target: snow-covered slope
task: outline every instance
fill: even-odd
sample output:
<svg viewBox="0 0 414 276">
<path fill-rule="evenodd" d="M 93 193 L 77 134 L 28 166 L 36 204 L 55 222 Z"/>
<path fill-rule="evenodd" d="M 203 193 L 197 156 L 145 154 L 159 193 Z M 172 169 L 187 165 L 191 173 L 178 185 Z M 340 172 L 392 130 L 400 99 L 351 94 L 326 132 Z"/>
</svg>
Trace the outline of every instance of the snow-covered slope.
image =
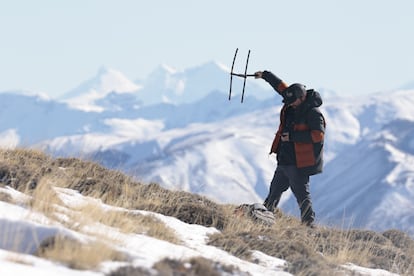
<svg viewBox="0 0 414 276">
<path fill-rule="evenodd" d="M 57 275 L 70 276 L 139 275 L 164 275 L 163 268 L 154 269 L 154 264 L 166 259 L 174 260 L 179 263 L 183 263 L 188 271 L 197 271 L 197 264 L 192 264 L 188 261 L 192 258 L 202 258 L 211 262 L 215 268 L 214 272 L 220 275 L 267 275 L 284 276 L 293 275 L 285 271 L 290 263 L 285 260 L 271 256 L 257 250 L 250 250 L 252 261 L 237 257 L 208 243 L 210 235 L 221 233 L 216 228 L 186 223 L 177 218 L 143 210 L 130 210 L 105 204 L 99 199 L 84 196 L 75 190 L 53 187 L 61 204 L 50 204 L 51 214 L 44 213 L 40 210 L 30 208 L 30 201 L 34 199 L 7 186 L 0 188 L 0 193 L 6 201 L 0 200 L 0 232 L 3 236 L 0 240 L 0 275 L 17 275 L 21 276 L 38 275 L 53 276 Z M 134 217 L 148 216 L 147 221 L 157 220 L 176 236 L 179 242 L 172 242 L 152 236 L 141 229 L 128 232 L 122 229 L 121 222 L 110 225 L 92 216 L 102 212 L 106 214 L 116 213 L 121 214 L 126 213 Z M 382 269 L 360 267 L 351 263 L 340 265 L 335 270 L 345 274 L 379 276 L 394 276 L 398 275 Z M 66 239 L 77 246 L 62 249 L 58 244 L 57 253 L 63 252 L 69 256 L 37 254 L 41 248 L 53 247 L 54 242 L 58 242 Z M 108 250 L 114 250 L 123 256 L 122 262 L 113 256 L 108 256 Z M 80 257 L 74 257 L 70 250 L 76 250 Z M 92 257 L 82 261 L 82 257 L 89 253 Z M 127 273 L 121 268 L 137 268 Z M 175 271 L 183 272 L 180 266 Z M 88 251 L 88 245 L 93 249 L 97 249 Z M 82 242 L 83 248 L 77 244 Z M 99 254 L 97 258 L 94 254 Z"/>
<path fill-rule="evenodd" d="M 170 227 L 181 241 L 179 245 L 149 236 L 144 233 L 125 233 L 114 227 L 110 227 L 97 221 L 85 226 L 85 222 L 79 223 L 78 232 L 66 227 L 64 222 L 76 212 L 71 209 L 90 207 L 98 208 L 110 212 L 129 211 L 124 209 L 103 204 L 100 200 L 84 197 L 76 191 L 68 189 L 54 188 L 65 207 L 60 207 L 55 214 L 57 219 L 53 220 L 42 213 L 31 210 L 25 206 L 29 197 L 9 187 L 4 188 L 0 187 L 0 193 L 5 194 L 21 203 L 15 204 L 0 201 L 0 229 L 2 236 L 0 240 L 0 271 L 2 275 L 75 275 L 102 276 L 128 264 L 124 261 L 107 260 L 94 269 L 82 270 L 68 267 L 61 263 L 37 256 L 36 251 L 51 238 L 59 235 L 86 244 L 95 242 L 97 236 L 105 245 L 121 251 L 128 256 L 128 260 L 132 266 L 150 270 L 155 263 L 165 258 L 183 260 L 201 256 L 224 265 L 232 266 L 248 275 L 275 275 L 286 276 L 291 274 L 284 271 L 286 261 L 270 256 L 258 251 L 252 252 L 256 259 L 256 263 L 243 260 L 233 256 L 226 252 L 213 246 L 207 245 L 208 235 L 220 232 L 216 228 L 184 223 L 178 219 L 151 212 L 136 210 L 130 210 L 131 214 L 149 216 L 153 217 Z"/>
</svg>

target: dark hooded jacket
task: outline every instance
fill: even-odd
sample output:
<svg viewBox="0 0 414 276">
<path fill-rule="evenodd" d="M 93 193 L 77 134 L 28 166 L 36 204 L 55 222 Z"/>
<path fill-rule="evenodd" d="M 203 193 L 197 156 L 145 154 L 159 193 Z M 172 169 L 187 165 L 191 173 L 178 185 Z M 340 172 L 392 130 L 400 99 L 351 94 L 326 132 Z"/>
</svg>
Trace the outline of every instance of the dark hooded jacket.
<svg viewBox="0 0 414 276">
<path fill-rule="evenodd" d="M 285 104 L 282 108 L 280 114 L 280 124 L 272 144 L 271 153 L 277 153 L 278 165 L 295 165 L 299 168 L 301 172 L 307 175 L 313 175 L 322 172 L 323 164 L 323 151 L 325 127 L 326 127 L 325 120 L 318 107 L 322 105 L 322 100 L 319 93 L 313 90 L 307 90 L 306 100 L 302 104 L 295 108 L 289 106 Z M 281 96 L 288 86 L 277 77 L 270 72 L 264 71 L 262 76 Z M 285 142 L 281 141 L 281 134 L 289 132 L 289 141 Z"/>
</svg>

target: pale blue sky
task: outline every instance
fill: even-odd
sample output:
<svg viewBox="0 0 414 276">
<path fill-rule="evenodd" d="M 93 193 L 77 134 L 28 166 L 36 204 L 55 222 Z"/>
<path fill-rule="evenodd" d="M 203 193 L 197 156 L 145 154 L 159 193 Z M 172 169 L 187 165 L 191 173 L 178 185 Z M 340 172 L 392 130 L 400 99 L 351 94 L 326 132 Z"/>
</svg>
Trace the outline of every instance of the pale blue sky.
<svg viewBox="0 0 414 276">
<path fill-rule="evenodd" d="M 65 0 L 0 0 L 0 91 L 20 89 L 46 93 L 53 97 L 60 95 L 75 87 L 83 81 L 94 76 L 100 67 L 104 66 L 121 71 L 132 80 L 144 78 L 160 64 L 164 63 L 181 70 L 215 60 L 230 66 L 235 48 L 239 47 L 240 61 L 245 59 L 249 48 L 251 52 L 249 71 L 269 69 L 288 82 L 303 82 L 309 87 L 324 87 L 346 94 L 366 93 L 397 88 L 414 80 L 414 0 L 349 0 L 345 1 L 325 0 L 282 1 L 276 0 L 212 0 L 206 1 L 184 0 Z"/>
</svg>

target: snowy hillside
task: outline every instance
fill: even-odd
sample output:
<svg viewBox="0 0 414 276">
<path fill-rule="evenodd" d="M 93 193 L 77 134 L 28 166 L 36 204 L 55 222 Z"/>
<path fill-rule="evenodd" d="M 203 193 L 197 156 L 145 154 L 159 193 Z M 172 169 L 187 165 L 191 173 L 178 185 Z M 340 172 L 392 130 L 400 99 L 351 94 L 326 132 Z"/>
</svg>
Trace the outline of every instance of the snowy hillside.
<svg viewBox="0 0 414 276">
<path fill-rule="evenodd" d="M 44 98 L 6 93 L 0 94 L 0 129 L 2 146 L 8 147 L 23 146 L 34 146 L 60 156 L 80 156 L 93 159 L 111 168 L 116 168 L 129 173 L 146 182 L 158 182 L 166 187 L 195 192 L 224 203 L 244 203 L 261 202 L 266 196 L 276 163 L 275 157 L 267 155 L 277 126 L 281 100 L 273 91 L 254 86 L 256 80 L 248 79 L 244 104 L 240 103 L 241 80 L 235 80 L 233 100 L 228 102 L 228 74 L 225 67 L 215 62 L 204 65 L 179 72 L 163 65 L 158 68 L 138 85 L 133 84 L 119 72 L 108 69 L 100 71 L 96 77 L 84 83 L 68 95 L 67 101 L 91 93 L 98 96 L 82 102 L 95 108 L 87 109 Z M 317 217 L 320 222 L 342 225 L 351 221 L 357 226 L 382 230 L 390 226 L 408 231 L 414 234 L 412 209 L 414 205 L 413 180 L 413 150 L 414 95 L 412 90 L 397 90 L 360 97 L 325 97 L 322 109 L 327 120 L 325 167 L 324 173 L 311 178 L 311 186 Z M 284 210 L 294 214 L 298 211 L 295 200 L 287 193 L 282 199 L 281 205 Z"/>
<path fill-rule="evenodd" d="M 137 210 L 130 212 L 136 216 L 143 216 L 158 220 L 173 230 L 181 244 L 177 244 L 152 237 L 143 233 L 124 233 L 117 227 L 110 227 L 97 221 L 76 231 L 65 227 L 64 219 L 73 215 L 75 208 L 80 209 L 86 206 L 101 209 L 106 212 L 128 212 L 128 210 L 106 205 L 99 200 L 88 197 L 84 197 L 74 190 L 56 188 L 56 192 L 66 207 L 60 207 L 60 213 L 55 215 L 61 218 L 55 221 L 40 212 L 32 211 L 24 206 L 30 197 L 8 187 L 0 189 L 0 194 L 8 196 L 10 201 L 18 201 L 19 205 L 0 201 L 0 230 L 2 237 L 0 244 L 0 271 L 2 275 L 88 275 L 92 276 L 107 275 L 121 269 L 116 275 L 126 275 L 121 272 L 123 267 L 129 266 L 135 273 L 130 275 L 155 275 L 153 266 L 164 259 L 168 259 L 186 262 L 192 258 L 207 258 L 216 263 L 217 275 L 293 275 L 284 271 L 286 264 L 284 260 L 272 257 L 260 252 L 252 252 L 258 263 L 249 262 L 238 258 L 216 247 L 207 245 L 208 236 L 219 232 L 216 228 L 185 223 L 173 217 L 161 215 L 157 213 Z M 76 265 L 65 266 L 64 255 L 60 262 L 53 261 L 39 255 L 39 248 L 46 245 L 49 239 L 63 236 L 77 243 L 94 244 L 97 235 L 102 242 L 125 254 L 129 256 L 122 261 L 110 260 L 104 260 L 107 248 L 101 247 L 102 263 L 94 269 L 92 262 L 90 270 Z M 343 266 L 351 271 L 357 271 L 365 269 L 357 266 Z M 393 274 L 381 269 L 370 269 L 373 274 L 381 271 L 391 276 Z M 233 267 L 234 272 L 225 274 L 226 267 Z M 79 254 L 83 254 L 82 249 L 77 248 Z M 190 261 L 186 267 L 190 271 Z M 89 254 L 95 253 L 91 250 Z"/>
<path fill-rule="evenodd" d="M 310 228 L 301 224 L 299 220 L 279 213 L 271 225 L 264 225 L 245 214 L 233 212 L 237 206 L 221 205 L 195 194 L 167 190 L 155 184 L 149 185 L 133 181 L 128 177 L 116 171 L 109 170 L 93 163 L 74 158 L 52 158 L 37 151 L 17 149 L 13 150 L 0 150 L 1 177 L 0 182 L 0 275 L 57 275 L 124 276 L 185 275 L 261 276 L 266 275 L 359 275 L 384 276 L 411 275 L 414 270 L 414 241 L 401 231 L 392 230 L 379 233 L 361 230 L 339 230 L 327 227 Z"/>
<path fill-rule="evenodd" d="M 204 274 L 209 269 L 220 275 L 273 275 L 278 276 L 293 275 L 285 271 L 288 266 L 288 262 L 256 250 L 251 252 L 254 263 L 236 257 L 218 248 L 207 244 L 210 235 L 221 233 L 216 228 L 185 223 L 173 217 L 152 212 L 137 210 L 127 210 L 104 204 L 99 200 L 81 195 L 76 191 L 68 189 L 54 188 L 57 194 L 67 207 L 61 208 L 60 212 L 61 219 L 73 213 L 73 209 L 89 206 L 107 212 L 129 212 L 134 215 L 146 217 L 157 220 L 171 228 L 182 244 L 177 244 L 143 234 L 135 233 L 123 233 L 117 226 L 111 227 L 97 221 L 85 226 L 77 232 L 64 226 L 61 222 L 52 220 L 40 212 L 32 211 L 23 205 L 31 198 L 11 188 L 0 188 L 0 194 L 7 195 L 10 201 L 18 201 L 18 205 L 6 202 L 0 201 L 0 228 L 3 238 L 0 242 L 0 272 L 4 275 L 42 275 L 49 276 L 62 275 L 96 276 L 113 275 L 154 275 L 157 268 L 162 271 L 187 270 L 189 274 L 194 270 L 201 269 Z M 101 247 L 102 262 L 93 267 L 93 263 L 87 263 L 83 262 L 83 266 L 92 266 L 89 269 L 85 267 L 79 268 L 77 262 L 66 257 L 73 265 L 65 265 L 65 257 L 59 262 L 38 255 L 39 248 L 46 245 L 49 240 L 54 239 L 58 236 L 65 236 L 75 242 L 81 242 L 95 246 L 95 235 L 108 246 L 112 244 L 114 250 L 119 250 L 128 255 L 128 261 L 105 260 L 105 252 Z M 374 276 L 394 276 L 398 275 L 379 268 L 367 268 L 350 263 L 341 266 L 343 273 L 361 273 Z M 172 267 L 156 265 L 163 262 L 171 263 Z M 76 249 L 78 254 L 84 254 L 81 249 Z M 96 253 L 89 250 L 89 254 Z M 196 262 L 200 258 L 200 265 Z"/>
</svg>

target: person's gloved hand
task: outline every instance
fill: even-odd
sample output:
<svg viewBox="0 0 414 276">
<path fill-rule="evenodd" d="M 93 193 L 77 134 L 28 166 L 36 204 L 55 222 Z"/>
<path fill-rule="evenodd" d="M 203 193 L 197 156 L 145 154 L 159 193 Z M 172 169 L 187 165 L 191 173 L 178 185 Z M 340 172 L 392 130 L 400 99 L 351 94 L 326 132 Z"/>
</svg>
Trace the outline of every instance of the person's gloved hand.
<svg viewBox="0 0 414 276">
<path fill-rule="evenodd" d="M 254 73 L 255 77 L 255 79 L 262 78 L 263 71 L 262 73 L 262 71 L 258 71 Z"/>
</svg>

